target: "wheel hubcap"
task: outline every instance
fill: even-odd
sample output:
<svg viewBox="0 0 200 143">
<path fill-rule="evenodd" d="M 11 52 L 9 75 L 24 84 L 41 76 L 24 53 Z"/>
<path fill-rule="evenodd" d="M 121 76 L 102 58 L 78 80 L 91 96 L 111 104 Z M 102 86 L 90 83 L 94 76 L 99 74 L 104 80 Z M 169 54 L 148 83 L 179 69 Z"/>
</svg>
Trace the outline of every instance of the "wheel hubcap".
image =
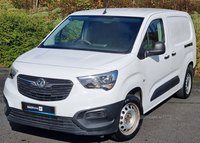
<svg viewBox="0 0 200 143">
<path fill-rule="evenodd" d="M 123 133 L 125 135 L 129 135 L 133 133 L 137 128 L 139 124 L 140 117 L 140 113 L 138 107 L 133 103 L 130 103 L 126 104 L 123 108 L 121 112 L 120 119 L 119 130 L 120 128 L 121 133 Z"/>
<path fill-rule="evenodd" d="M 185 84 L 185 90 L 186 94 L 189 94 L 191 89 L 191 76 L 188 72 L 187 74 Z"/>
</svg>

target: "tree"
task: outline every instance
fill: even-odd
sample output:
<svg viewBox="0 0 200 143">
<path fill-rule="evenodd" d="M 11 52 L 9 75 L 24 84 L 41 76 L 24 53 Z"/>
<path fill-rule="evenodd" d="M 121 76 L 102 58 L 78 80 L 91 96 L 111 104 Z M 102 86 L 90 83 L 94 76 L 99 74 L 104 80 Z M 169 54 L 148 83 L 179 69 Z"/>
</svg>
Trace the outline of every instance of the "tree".
<svg viewBox="0 0 200 143">
<path fill-rule="evenodd" d="M 33 9 L 37 9 L 38 7 L 39 0 L 32 0 L 33 5 Z"/>
</svg>

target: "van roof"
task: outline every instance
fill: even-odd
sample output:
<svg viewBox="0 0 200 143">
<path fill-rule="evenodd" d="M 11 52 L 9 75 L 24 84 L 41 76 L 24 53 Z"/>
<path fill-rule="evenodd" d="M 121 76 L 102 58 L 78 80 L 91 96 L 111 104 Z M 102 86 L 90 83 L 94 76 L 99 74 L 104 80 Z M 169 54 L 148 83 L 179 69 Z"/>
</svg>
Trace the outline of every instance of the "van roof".
<svg viewBox="0 0 200 143">
<path fill-rule="evenodd" d="M 104 16 L 102 15 L 109 16 L 123 16 L 140 17 L 145 17 L 149 15 L 152 15 L 156 13 L 160 13 L 173 12 L 182 12 L 180 11 L 164 9 L 147 8 L 109 8 L 108 7 L 106 15 L 105 13 L 104 15 L 103 13 L 105 9 L 97 9 L 93 10 L 79 11 L 72 14 L 73 15 L 87 15 Z"/>
</svg>

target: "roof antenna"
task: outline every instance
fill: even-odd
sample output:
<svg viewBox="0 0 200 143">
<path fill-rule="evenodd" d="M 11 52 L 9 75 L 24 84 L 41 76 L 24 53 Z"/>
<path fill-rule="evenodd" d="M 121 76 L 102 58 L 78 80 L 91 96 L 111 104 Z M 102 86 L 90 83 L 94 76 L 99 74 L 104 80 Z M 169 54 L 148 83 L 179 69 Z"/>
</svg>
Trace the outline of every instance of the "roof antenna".
<svg viewBox="0 0 200 143">
<path fill-rule="evenodd" d="M 107 5 L 103 13 L 104 14 L 108 13 L 107 12 L 107 9 L 110 1 L 108 1 Z"/>
</svg>

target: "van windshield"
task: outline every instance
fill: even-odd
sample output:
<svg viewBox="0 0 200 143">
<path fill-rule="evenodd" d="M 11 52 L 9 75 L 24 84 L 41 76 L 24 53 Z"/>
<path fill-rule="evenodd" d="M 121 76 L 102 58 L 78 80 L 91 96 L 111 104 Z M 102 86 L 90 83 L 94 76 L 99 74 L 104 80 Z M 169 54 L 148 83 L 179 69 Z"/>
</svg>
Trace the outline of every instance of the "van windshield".
<svg viewBox="0 0 200 143">
<path fill-rule="evenodd" d="M 40 48 L 44 48 L 65 49 L 84 50 L 93 51 L 108 52 L 115 53 L 128 53 L 131 51 L 139 30 L 143 20 L 143 18 L 129 17 L 123 17 L 103 16 L 70 16 L 59 25 L 47 38 L 40 46 Z"/>
</svg>

